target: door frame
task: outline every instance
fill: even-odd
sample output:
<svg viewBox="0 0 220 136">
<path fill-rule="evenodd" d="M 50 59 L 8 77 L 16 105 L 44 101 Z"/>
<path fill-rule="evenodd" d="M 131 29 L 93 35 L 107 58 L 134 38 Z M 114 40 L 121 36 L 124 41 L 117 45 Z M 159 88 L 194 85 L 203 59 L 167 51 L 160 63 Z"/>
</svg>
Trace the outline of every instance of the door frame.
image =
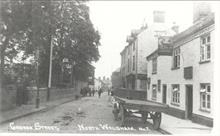
<svg viewBox="0 0 220 136">
<path fill-rule="evenodd" d="M 189 103 L 188 101 L 189 99 L 189 92 L 188 87 L 191 87 L 191 92 L 192 96 L 190 96 L 192 100 L 191 101 L 191 105 L 192 111 L 191 115 L 193 112 L 193 84 L 185 84 L 185 119 L 190 119 L 193 117 L 189 117 L 189 113 L 188 115 L 189 109 L 189 105 L 188 107 Z"/>
</svg>

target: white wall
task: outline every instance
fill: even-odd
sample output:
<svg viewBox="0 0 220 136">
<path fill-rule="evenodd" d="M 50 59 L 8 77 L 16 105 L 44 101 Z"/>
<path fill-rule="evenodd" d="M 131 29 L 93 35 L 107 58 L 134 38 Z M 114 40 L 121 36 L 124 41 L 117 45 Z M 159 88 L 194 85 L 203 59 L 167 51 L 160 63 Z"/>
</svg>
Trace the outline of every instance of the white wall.
<svg viewBox="0 0 220 136">
<path fill-rule="evenodd" d="M 208 117 L 212 117 L 213 114 L 212 109 L 210 113 L 201 111 L 200 108 L 200 83 L 211 83 L 211 89 L 213 89 L 213 54 L 214 46 L 212 43 L 211 48 L 211 58 L 212 58 L 211 62 L 206 63 L 202 64 L 199 63 L 200 59 L 200 37 L 197 37 L 197 38 L 184 44 L 184 45 L 180 47 L 181 52 L 180 63 L 180 67 L 179 69 L 171 70 L 172 62 L 172 57 L 166 56 L 159 56 L 157 59 L 157 74 L 153 75 L 151 74 L 152 72 L 152 60 L 148 62 L 148 74 L 151 78 L 151 81 L 150 90 L 148 90 L 148 99 L 151 100 L 152 84 L 157 84 L 157 80 L 160 79 L 161 81 L 161 93 L 157 93 L 157 100 L 158 102 L 162 102 L 162 86 L 163 84 L 167 84 L 167 103 L 171 107 L 177 108 L 178 109 L 185 110 L 185 85 L 188 84 L 192 84 L 193 86 L 193 113 L 201 115 Z M 171 85 L 173 84 L 180 84 L 180 105 L 178 106 L 171 105 Z M 193 79 L 187 80 L 184 79 L 184 67 L 188 67 L 189 66 L 193 66 Z M 214 41 L 213 30 L 211 33 L 211 37 L 212 41 Z M 212 94 L 216 90 L 211 90 Z M 211 107 L 213 107 L 213 102 L 212 102 L 211 103 Z M 211 94 L 211 102 L 213 97 Z"/>
</svg>

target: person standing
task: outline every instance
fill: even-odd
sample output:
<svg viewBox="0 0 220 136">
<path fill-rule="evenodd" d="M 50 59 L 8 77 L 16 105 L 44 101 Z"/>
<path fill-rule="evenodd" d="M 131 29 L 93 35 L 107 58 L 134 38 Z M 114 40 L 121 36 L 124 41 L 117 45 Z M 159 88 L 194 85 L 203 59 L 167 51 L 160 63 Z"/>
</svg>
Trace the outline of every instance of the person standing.
<svg viewBox="0 0 220 136">
<path fill-rule="evenodd" d="M 95 93 L 95 89 L 93 87 L 92 92 L 93 97 Z"/>
<path fill-rule="evenodd" d="M 102 89 L 101 87 L 98 92 L 99 99 L 101 97 Z"/>
</svg>

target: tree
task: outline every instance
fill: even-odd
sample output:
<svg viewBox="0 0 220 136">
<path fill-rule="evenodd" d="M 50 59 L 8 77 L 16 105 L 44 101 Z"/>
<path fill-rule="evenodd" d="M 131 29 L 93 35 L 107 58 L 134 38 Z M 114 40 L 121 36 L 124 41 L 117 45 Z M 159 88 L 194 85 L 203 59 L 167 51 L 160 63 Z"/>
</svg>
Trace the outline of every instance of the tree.
<svg viewBox="0 0 220 136">
<path fill-rule="evenodd" d="M 28 31 L 27 29 L 30 24 L 31 26 L 31 23 L 29 19 L 30 15 L 31 8 L 30 7 L 30 3 L 23 0 L 18 1 L 12 0 L 4 0 L 6 1 L 1 1 L 0 6 L 1 6 L 0 11 L 0 39 L 0 53 L 1 59 L 0 72 L 0 87 L 2 87 L 2 79 L 4 79 L 5 60 L 6 61 L 10 62 L 8 63 L 13 63 L 13 58 L 15 58 L 16 57 L 18 53 L 27 42 L 26 32 Z"/>
<path fill-rule="evenodd" d="M 90 74 L 91 62 L 99 60 L 99 53 L 98 49 L 100 37 L 99 33 L 94 28 L 89 16 L 89 8 L 85 5 L 85 1 L 68 0 L 58 1 L 47 0 L 49 1 L 8 0 L 1 2 L 0 38 L 1 50 L 1 77 L 3 76 L 5 64 L 5 61 L 10 60 L 13 62 L 19 52 L 23 52 L 22 58 L 25 59 L 36 54 L 37 49 L 40 53 L 39 58 L 34 60 L 39 62 L 39 72 L 41 84 L 47 84 L 48 76 L 50 47 L 52 41 L 54 45 L 53 63 L 56 67 L 56 72 L 60 73 L 63 61 L 65 58 L 69 60 L 70 65 L 75 64 L 75 74 L 82 78 L 86 79 Z M 86 76 L 79 76 L 80 74 Z"/>
</svg>

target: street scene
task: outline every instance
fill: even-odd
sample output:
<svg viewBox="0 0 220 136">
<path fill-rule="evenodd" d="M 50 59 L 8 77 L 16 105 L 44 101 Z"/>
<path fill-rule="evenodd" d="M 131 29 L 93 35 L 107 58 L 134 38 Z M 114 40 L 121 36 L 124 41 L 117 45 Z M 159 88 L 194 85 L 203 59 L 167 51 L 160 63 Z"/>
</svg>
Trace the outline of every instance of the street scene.
<svg viewBox="0 0 220 136">
<path fill-rule="evenodd" d="M 129 120 L 125 123 L 133 125 L 127 126 L 127 130 L 120 129 L 120 122 L 114 120 L 112 112 L 112 105 L 110 101 L 108 101 L 108 97 L 107 92 L 104 92 L 99 100 L 97 92 L 94 97 L 86 97 L 76 101 L 72 101 L 56 107 L 47 111 L 37 113 L 33 115 L 17 119 L 13 121 L 13 125 L 9 126 L 7 122 L 0 127 L 2 132 L 6 131 L 15 132 L 28 132 L 26 131 L 35 132 L 46 132 L 59 133 L 57 132 L 66 133 L 108 133 L 112 134 L 123 133 L 139 133 L 139 132 L 147 134 L 161 134 L 160 132 L 150 129 L 147 124 L 142 124 L 142 122 L 137 119 Z M 39 123 L 39 127 L 34 128 L 34 124 L 36 127 L 36 123 Z M 27 127 L 33 127 L 33 130 L 28 130 Z M 56 126 L 56 128 L 49 128 L 49 126 Z M 144 128 L 140 131 L 138 131 L 139 127 Z M 43 126 L 48 126 L 48 128 L 43 128 Z M 20 126 L 19 130 L 18 126 Z M 22 130 L 21 126 L 23 126 Z"/>
<path fill-rule="evenodd" d="M 202 134 L 209 135 L 216 131 L 216 102 L 219 96 L 215 85 L 216 47 L 216 16 L 220 3 L 204 1 L 200 2 L 192 1 L 167 2 L 151 1 L 107 1 L 73 0 L 2 0 L 0 4 L 0 112 L 0 133 L 46 133 L 97 134 L 139 134 L 162 135 L 189 134 Z"/>
</svg>

